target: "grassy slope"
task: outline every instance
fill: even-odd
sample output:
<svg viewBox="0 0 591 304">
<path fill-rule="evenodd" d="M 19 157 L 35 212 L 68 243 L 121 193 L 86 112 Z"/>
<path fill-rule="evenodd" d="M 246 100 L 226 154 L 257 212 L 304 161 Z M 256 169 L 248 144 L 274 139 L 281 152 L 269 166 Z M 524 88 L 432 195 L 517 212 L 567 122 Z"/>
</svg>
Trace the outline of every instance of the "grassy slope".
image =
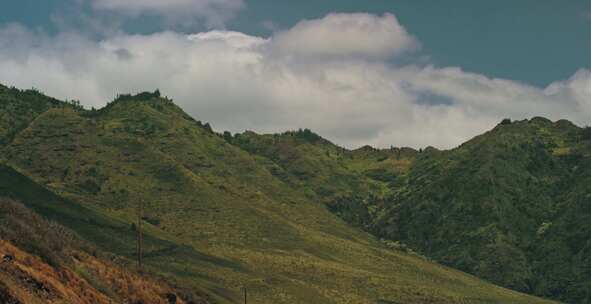
<svg viewBox="0 0 591 304">
<path fill-rule="evenodd" d="M 373 218 L 379 217 L 384 204 L 384 199 L 396 191 L 400 181 L 406 176 L 418 152 L 409 148 L 382 150 L 375 149 L 368 146 L 352 151 L 341 148 L 325 140 L 308 130 L 300 130 L 281 134 L 261 135 L 251 132 L 247 132 L 230 137 L 224 136 L 227 141 L 255 155 L 263 157 L 262 163 L 277 177 L 292 187 L 305 194 L 309 199 L 326 204 L 328 208 L 351 224 L 369 229 Z"/>
<path fill-rule="evenodd" d="M 352 151 L 343 150 L 327 142 L 296 132 L 274 135 L 240 134 L 227 140 L 265 158 L 282 167 L 285 180 L 327 204 L 334 212 L 350 222 L 387 239 L 399 241 L 434 259 L 505 286 L 574 303 L 591 303 L 591 261 L 589 188 L 591 145 L 590 129 L 581 129 L 566 121 L 551 122 L 541 117 L 530 120 L 501 125 L 453 150 L 441 151 L 431 148 L 420 152 L 407 149 L 378 150 L 367 147 Z M 333 179 L 335 175 L 351 183 L 342 187 Z M 357 189 L 353 194 L 348 189 Z"/>
<path fill-rule="evenodd" d="M 10 142 L 15 135 L 21 130 L 25 128 L 33 119 L 50 108 L 57 107 L 71 107 L 71 105 L 46 96 L 35 90 L 28 90 L 22 91 L 15 88 L 9 88 L 0 84 L 0 145 L 4 145 Z"/>
<path fill-rule="evenodd" d="M 181 283 L 205 290 L 218 301 L 236 301 L 241 286 L 247 286 L 252 300 L 257 303 L 374 303 L 379 300 L 396 303 L 541 303 L 545 301 L 496 287 L 464 274 L 394 250 L 387 249 L 367 234 L 350 227 L 304 193 L 282 180 L 272 168 L 278 166 L 266 158 L 252 155 L 228 143 L 185 114 L 171 102 L 159 98 L 141 101 L 121 100 L 100 111 L 83 113 L 68 109 L 52 109 L 39 116 L 2 151 L 8 164 L 71 202 L 76 202 L 100 218 L 117 223 L 121 230 L 111 232 L 112 242 L 93 237 L 94 232 L 71 224 L 82 236 L 96 242 L 104 249 L 130 255 L 134 247 L 123 230 L 135 219 L 137 201 L 144 201 L 148 234 L 155 240 L 149 244 L 146 262 L 150 268 L 162 274 L 175 276 Z M 63 205 L 65 212 L 70 212 L 70 206 Z"/>
<path fill-rule="evenodd" d="M 182 300 L 191 300 L 193 304 L 206 303 L 200 296 L 173 288 L 149 274 L 136 272 L 134 267 L 120 257 L 97 250 L 92 244 L 82 240 L 71 230 L 52 221 L 48 221 L 30 209 L 9 199 L 0 197 L 0 258 L 8 255 L 14 258 L 8 262 L 4 261 L 0 263 L 0 303 L 54 303 L 58 304 L 139 303 L 169 304 L 167 297 L 173 295 L 179 299 L 178 304 L 188 303 Z M 118 261 L 116 265 L 113 261 Z"/>
</svg>

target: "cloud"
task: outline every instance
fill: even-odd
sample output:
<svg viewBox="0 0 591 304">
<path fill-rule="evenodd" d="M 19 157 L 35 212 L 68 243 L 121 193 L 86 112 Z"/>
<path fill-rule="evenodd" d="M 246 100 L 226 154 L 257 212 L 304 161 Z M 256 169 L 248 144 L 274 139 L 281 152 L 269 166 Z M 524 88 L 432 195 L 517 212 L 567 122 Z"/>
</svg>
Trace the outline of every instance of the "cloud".
<svg viewBox="0 0 591 304">
<path fill-rule="evenodd" d="M 139 0 L 90 0 L 92 5 L 95 9 L 113 12 L 124 15 L 135 17 L 143 15 L 163 16 L 169 23 L 185 25 L 191 25 L 201 19 L 205 20 L 207 26 L 211 28 L 218 27 L 222 27 L 227 20 L 234 16 L 235 13 L 244 7 L 244 0 Z"/>
<path fill-rule="evenodd" d="M 548 96 L 552 96 L 552 99 L 568 101 L 572 104 L 569 106 L 584 113 L 591 113 L 591 72 L 586 69 L 580 69 L 572 76 L 568 80 L 554 82 L 544 90 L 544 94 Z M 564 102 L 559 104 L 563 106 Z"/>
<path fill-rule="evenodd" d="M 586 125 L 591 119 L 591 72 L 583 69 L 568 79 L 557 81 L 542 89 L 506 79 L 496 79 L 450 67 L 439 68 L 427 65 L 391 65 L 386 58 L 401 51 L 395 48 L 404 44 L 388 42 L 389 47 L 370 48 L 365 41 L 357 47 L 350 41 L 315 46 L 305 55 L 301 49 L 288 47 L 278 48 L 277 43 L 291 31 L 298 32 L 301 25 L 272 37 L 257 37 L 238 32 L 212 31 L 189 35 L 173 32 L 165 32 L 148 35 L 129 35 L 121 33 L 98 42 L 72 33 L 49 37 L 14 25 L 0 30 L 0 82 L 23 88 L 37 87 L 52 96 L 80 100 L 84 105 L 99 107 L 112 99 L 116 93 L 138 92 L 158 88 L 197 119 L 211 122 L 215 130 L 275 132 L 298 128 L 310 128 L 339 144 L 352 148 L 367 144 L 383 147 L 396 146 L 424 147 L 431 144 L 442 149 L 452 147 L 490 128 L 504 118 L 521 119 L 539 115 L 555 119 L 567 118 Z M 353 14 L 345 17 L 362 20 L 349 23 L 366 30 L 368 16 L 376 20 L 390 17 Z M 313 38 L 306 40 L 300 31 L 295 37 L 301 41 L 317 41 Z M 330 17 L 308 22 L 319 24 Z"/>
<path fill-rule="evenodd" d="M 350 14 L 342 14 L 332 13 L 321 19 L 301 21 L 289 30 L 277 33 L 273 38 L 272 47 L 284 54 L 306 56 L 357 56 L 377 58 L 385 58 L 418 48 L 419 44 L 417 40 L 408 33 L 399 23 L 395 16 L 391 14 L 380 16 L 362 13 Z"/>
</svg>

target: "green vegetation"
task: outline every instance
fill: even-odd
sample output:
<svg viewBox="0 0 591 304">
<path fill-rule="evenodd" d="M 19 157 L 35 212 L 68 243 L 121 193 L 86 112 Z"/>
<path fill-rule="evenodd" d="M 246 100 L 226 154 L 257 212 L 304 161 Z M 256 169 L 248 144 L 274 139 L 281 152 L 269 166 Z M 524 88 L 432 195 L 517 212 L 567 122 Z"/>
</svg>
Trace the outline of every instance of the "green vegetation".
<svg viewBox="0 0 591 304">
<path fill-rule="evenodd" d="M 133 227 L 139 203 L 143 202 L 146 240 L 145 261 L 148 270 L 172 281 L 176 285 L 205 294 L 212 303 L 235 303 L 239 301 L 241 287 L 246 286 L 253 303 L 548 303 L 550 302 L 494 286 L 469 275 L 428 261 L 395 242 L 382 241 L 346 223 L 330 210 L 370 231 L 377 231 L 377 223 L 392 212 L 390 199 L 405 192 L 416 165 L 426 155 L 439 153 L 430 149 L 422 153 L 409 149 L 376 150 L 368 147 L 351 151 L 335 146 L 309 130 L 303 130 L 276 135 L 238 134 L 216 135 L 208 125 L 194 120 L 172 102 L 156 92 L 133 96 L 123 95 L 103 109 L 90 111 L 74 107 L 51 107 L 28 120 L 1 149 L 5 164 L 0 169 L 0 194 L 17 199 L 36 212 L 75 231 L 81 238 L 102 250 L 132 260 L 135 247 Z M 553 225 L 546 228 L 546 234 L 552 230 Z"/>
<path fill-rule="evenodd" d="M 437 261 L 513 289 L 574 303 L 591 303 L 591 225 L 590 183 L 591 169 L 591 128 L 580 128 L 567 121 L 552 122 L 542 117 L 523 121 L 504 120 L 494 129 L 452 150 L 444 151 L 428 148 L 419 152 L 409 149 L 377 150 L 367 146 L 353 151 L 345 151 L 325 141 L 305 142 L 283 135 L 259 135 L 252 133 L 240 134 L 229 140 L 242 148 L 271 160 L 284 179 L 319 201 L 326 203 L 329 209 L 352 224 L 362 227 L 378 237 L 395 241 Z"/>
<path fill-rule="evenodd" d="M 470 141 L 455 149 L 436 153 L 423 153 L 417 158 L 402 187 L 389 197 L 383 215 L 375 219 L 372 229 L 377 235 L 401 241 L 433 259 L 507 287 L 573 303 L 591 303 L 591 245 L 590 172 L 591 141 L 583 135 L 587 131 L 564 121 L 553 123 L 541 117 L 532 120 L 501 124 L 491 131 Z"/>
<path fill-rule="evenodd" d="M 4 145 L 10 142 L 13 136 L 21 130 L 27 127 L 30 122 L 40 114 L 46 111 L 51 107 L 58 106 L 61 102 L 45 96 L 34 90 L 30 90 L 22 91 L 14 88 L 10 88 L 0 85 L 0 145 Z"/>
</svg>

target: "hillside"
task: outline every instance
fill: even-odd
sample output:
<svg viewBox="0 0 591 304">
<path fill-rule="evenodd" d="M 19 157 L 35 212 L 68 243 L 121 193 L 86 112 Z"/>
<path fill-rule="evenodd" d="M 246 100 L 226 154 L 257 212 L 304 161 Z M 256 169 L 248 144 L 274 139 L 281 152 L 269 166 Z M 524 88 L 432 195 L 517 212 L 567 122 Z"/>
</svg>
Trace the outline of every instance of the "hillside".
<svg viewBox="0 0 591 304">
<path fill-rule="evenodd" d="M 552 122 L 542 117 L 510 123 L 507 119 L 489 132 L 475 138 L 455 149 L 445 151 L 429 148 L 419 151 L 395 148 L 381 150 L 365 147 L 352 151 L 341 149 L 324 140 L 302 140 L 303 131 L 273 135 L 259 135 L 248 132 L 227 139 L 253 153 L 266 157 L 285 170 L 284 179 L 327 204 L 331 210 L 352 224 L 359 226 L 379 237 L 395 241 L 437 261 L 507 287 L 573 303 L 591 303 L 591 234 L 590 183 L 591 129 L 578 127 L 567 121 Z M 299 178 L 303 169 L 305 178 Z"/>
<path fill-rule="evenodd" d="M 386 197 L 399 188 L 400 177 L 406 176 L 419 151 L 408 148 L 394 148 L 386 150 L 380 150 L 367 146 L 351 151 L 337 146 L 308 130 L 298 130 L 280 134 L 262 135 L 250 132 L 223 137 L 229 142 L 251 153 L 269 160 L 271 172 L 292 187 L 303 193 L 312 200 L 324 203 L 330 210 L 350 223 L 367 229 L 371 228 L 373 218 L 380 217 Z"/>
<path fill-rule="evenodd" d="M 589 129 L 579 128 L 566 121 L 552 122 L 541 117 L 530 120 L 503 124 L 453 150 L 420 154 L 402 188 L 388 198 L 385 214 L 376 219 L 373 229 L 379 235 L 402 241 L 439 261 L 508 287 L 573 303 L 591 303 L 591 212 L 589 179 L 590 173 L 591 140 Z"/>
<path fill-rule="evenodd" d="M 50 108 L 71 106 L 69 104 L 46 96 L 33 89 L 21 91 L 15 88 L 8 88 L 0 84 L 0 118 L 0 145 L 4 145 L 10 142 L 17 132 L 27 127 L 29 123 L 42 113 Z"/>
<path fill-rule="evenodd" d="M 67 227 L 101 250 L 132 260 L 135 248 L 133 224 L 141 201 L 146 236 L 145 257 L 146 270 L 174 284 L 201 294 L 211 303 L 239 303 L 242 288 L 246 286 L 250 301 L 257 303 L 550 303 L 543 300 L 498 287 L 461 272 L 430 262 L 411 253 L 389 247 L 369 234 L 349 225 L 329 211 L 322 202 L 328 203 L 339 197 L 349 198 L 358 190 L 348 190 L 360 177 L 364 182 L 358 185 L 360 193 L 379 192 L 381 198 L 392 192 L 384 183 L 363 177 L 369 172 L 350 169 L 373 161 L 352 158 L 345 167 L 330 168 L 325 174 L 338 170 L 338 174 L 325 180 L 319 178 L 307 167 L 297 174 L 273 160 L 228 142 L 205 124 L 192 119 L 173 103 L 156 92 L 122 96 L 99 111 L 88 111 L 73 107 L 51 107 L 31 120 L 27 127 L 17 129 L 9 143 L 1 149 L 5 165 L 2 189 L 12 198 L 16 198 L 40 214 Z M 405 171 L 415 153 L 407 153 L 405 160 L 386 166 Z M 323 183 L 331 197 L 321 201 L 317 199 Z M 380 165 L 371 169 L 383 173 Z M 310 191 L 299 191 L 306 186 Z"/>
<path fill-rule="evenodd" d="M 72 231 L 54 222 L 49 222 L 21 204 L 5 198 L 0 199 L 0 302 L 12 304 L 59 303 L 91 304 L 130 303 L 159 303 L 163 304 L 178 303 L 207 303 L 204 299 L 171 287 L 164 283 L 156 281 L 155 277 L 137 272 L 129 262 L 124 264 L 121 257 L 100 252 L 89 243 L 81 239 Z"/>
</svg>

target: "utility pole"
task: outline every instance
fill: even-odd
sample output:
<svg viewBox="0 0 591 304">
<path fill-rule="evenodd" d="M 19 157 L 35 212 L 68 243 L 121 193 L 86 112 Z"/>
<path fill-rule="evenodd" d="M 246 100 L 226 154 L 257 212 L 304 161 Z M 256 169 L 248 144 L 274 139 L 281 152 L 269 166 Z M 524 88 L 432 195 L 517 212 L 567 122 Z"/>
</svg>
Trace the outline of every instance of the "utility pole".
<svg viewBox="0 0 591 304">
<path fill-rule="evenodd" d="M 143 201 L 141 198 L 138 203 L 137 218 L 137 254 L 138 266 L 141 272 L 143 266 L 142 259 L 142 249 L 143 243 L 142 228 L 143 206 Z"/>
<path fill-rule="evenodd" d="M 244 304 L 247 304 L 247 291 L 246 287 L 243 287 L 244 300 Z"/>
</svg>

